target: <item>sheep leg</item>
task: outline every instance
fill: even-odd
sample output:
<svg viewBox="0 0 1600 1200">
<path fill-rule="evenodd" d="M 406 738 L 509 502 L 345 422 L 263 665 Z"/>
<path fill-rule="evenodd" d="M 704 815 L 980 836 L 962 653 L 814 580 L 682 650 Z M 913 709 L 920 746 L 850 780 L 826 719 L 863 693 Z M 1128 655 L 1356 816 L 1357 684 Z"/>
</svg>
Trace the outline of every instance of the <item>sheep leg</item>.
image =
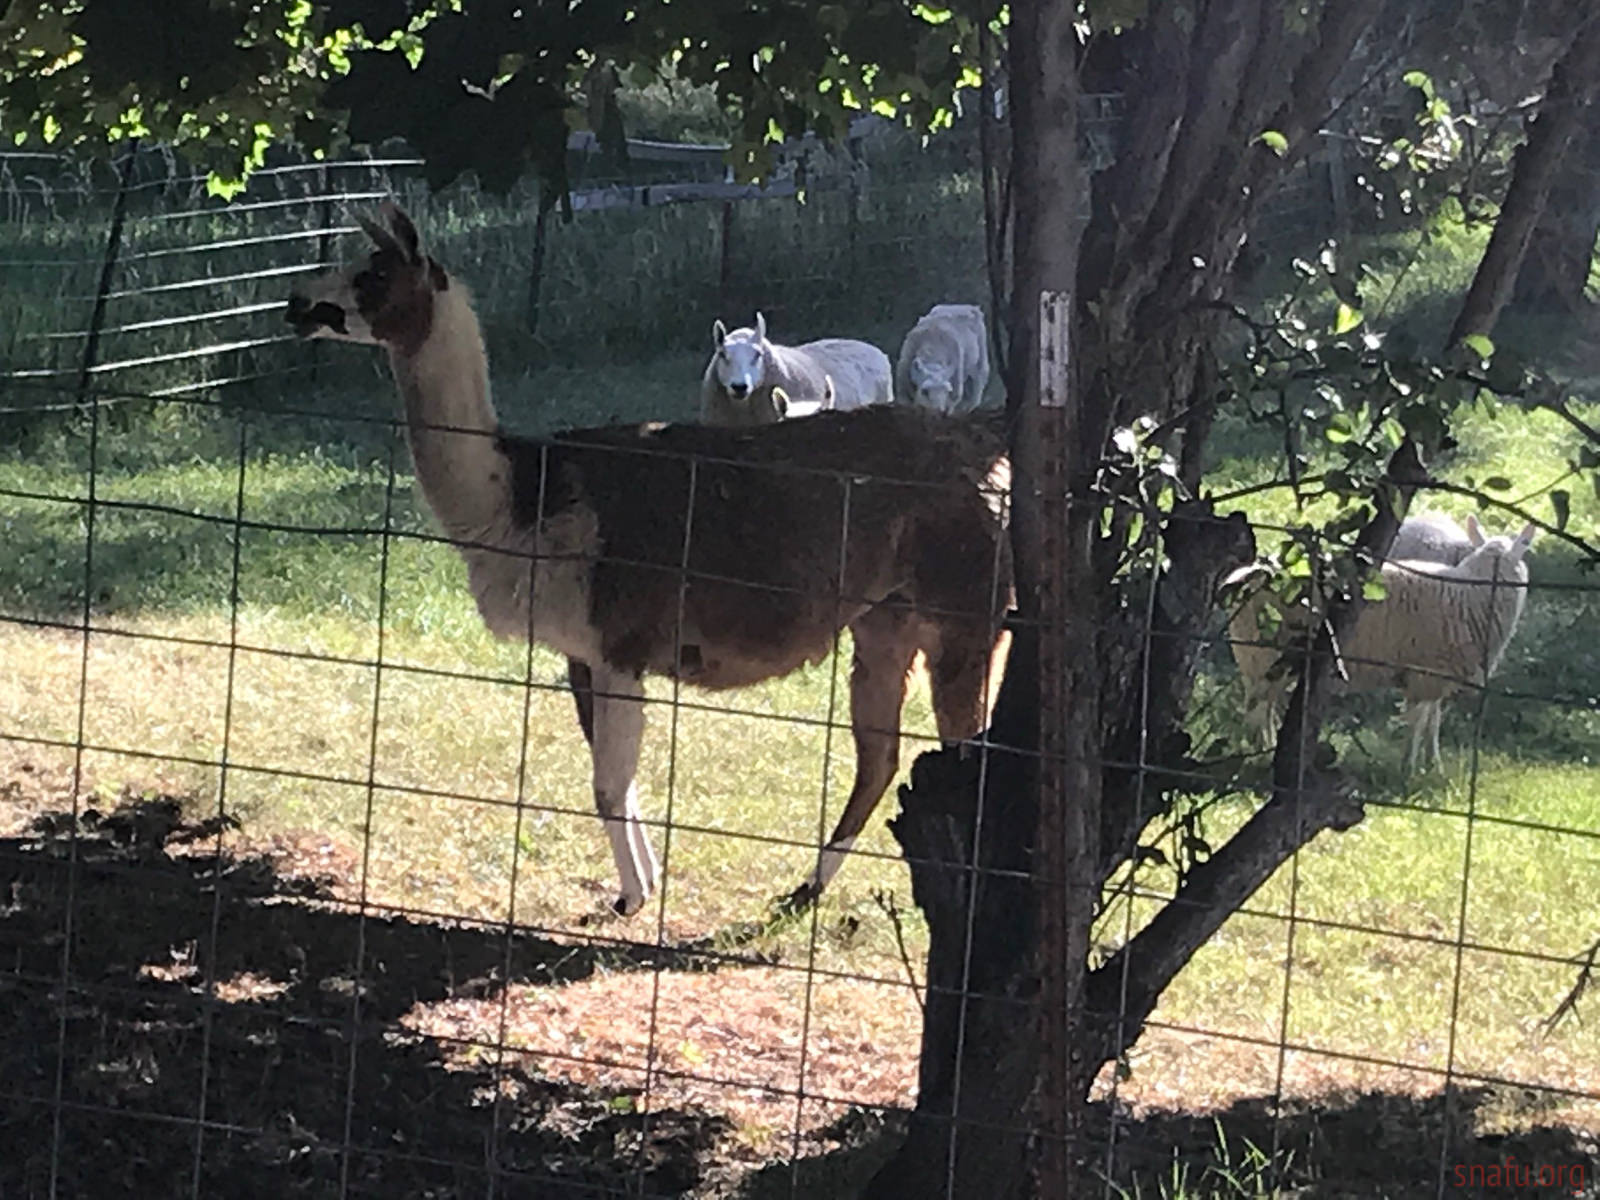
<svg viewBox="0 0 1600 1200">
<path fill-rule="evenodd" d="M 597 811 L 605 824 L 622 890 L 613 908 L 624 916 L 637 912 L 656 885 L 659 869 L 639 814 L 636 776 L 644 725 L 643 686 L 639 675 L 602 666 L 591 668 L 593 788 Z"/>
<path fill-rule="evenodd" d="M 873 609 L 853 623 L 854 654 L 850 684 L 851 720 L 856 756 L 855 779 L 846 805 L 811 874 L 786 900 L 787 907 L 798 911 L 815 902 L 831 881 L 898 769 L 899 725 L 907 684 L 907 676 L 918 646 L 909 616 L 904 610 Z"/>
<path fill-rule="evenodd" d="M 1442 701 L 1437 699 L 1408 702 L 1403 718 L 1410 727 L 1410 735 L 1406 762 L 1408 772 L 1440 766 L 1442 762 L 1439 741 L 1442 712 Z"/>
</svg>

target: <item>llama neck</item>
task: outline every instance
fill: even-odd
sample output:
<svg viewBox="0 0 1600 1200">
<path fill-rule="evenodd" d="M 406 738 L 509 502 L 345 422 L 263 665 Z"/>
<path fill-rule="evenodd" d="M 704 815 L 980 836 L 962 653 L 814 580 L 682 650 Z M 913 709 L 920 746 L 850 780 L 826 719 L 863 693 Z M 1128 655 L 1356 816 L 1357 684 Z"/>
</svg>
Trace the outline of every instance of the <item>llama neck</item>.
<svg viewBox="0 0 1600 1200">
<path fill-rule="evenodd" d="M 480 328 L 465 287 L 451 278 L 448 288 L 435 294 L 430 335 L 413 354 L 390 348 L 391 367 L 403 400 L 417 480 L 427 502 L 447 533 L 464 540 L 481 540 L 510 507 L 509 474 L 497 445 L 498 420 L 490 399 L 487 362 Z"/>
</svg>

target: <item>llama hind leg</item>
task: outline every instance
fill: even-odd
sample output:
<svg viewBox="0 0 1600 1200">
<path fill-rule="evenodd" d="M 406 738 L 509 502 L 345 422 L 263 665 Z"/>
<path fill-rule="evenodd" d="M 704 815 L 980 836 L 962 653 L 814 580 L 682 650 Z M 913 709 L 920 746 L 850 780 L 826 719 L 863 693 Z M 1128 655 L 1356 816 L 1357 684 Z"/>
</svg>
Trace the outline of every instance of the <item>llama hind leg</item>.
<svg viewBox="0 0 1600 1200">
<path fill-rule="evenodd" d="M 618 913 L 629 916 L 639 910 L 655 887 L 660 871 L 640 816 L 636 777 L 644 724 L 643 689 L 640 676 L 603 667 L 591 668 L 593 786 L 596 808 L 605 825 L 619 877 L 620 894 L 614 906 Z"/>
<path fill-rule="evenodd" d="M 927 651 L 929 680 L 937 729 L 942 744 L 965 743 L 977 736 L 988 724 L 990 705 L 990 679 L 1003 671 L 1004 653 L 999 638 L 986 623 L 964 621 L 944 625 Z"/>
<path fill-rule="evenodd" d="M 788 898 L 789 907 L 802 908 L 815 902 L 833 878 L 898 769 L 901 714 L 909 669 L 917 647 L 910 620 L 904 613 L 882 609 L 871 611 L 853 624 L 854 654 L 850 684 L 851 720 L 856 755 L 855 776 L 849 798 L 827 843 L 820 849 L 816 868 Z"/>
</svg>

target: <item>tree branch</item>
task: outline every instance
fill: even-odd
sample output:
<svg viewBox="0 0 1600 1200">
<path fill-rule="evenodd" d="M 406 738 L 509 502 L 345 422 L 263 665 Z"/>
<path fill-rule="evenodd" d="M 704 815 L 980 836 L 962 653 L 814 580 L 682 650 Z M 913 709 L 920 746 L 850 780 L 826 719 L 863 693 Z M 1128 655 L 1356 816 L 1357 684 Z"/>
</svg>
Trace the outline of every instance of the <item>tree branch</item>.
<svg viewBox="0 0 1600 1200">
<path fill-rule="evenodd" d="M 1193 868 L 1182 887 L 1145 928 L 1090 975 L 1086 1000 L 1095 1019 L 1096 1044 L 1090 1057 L 1096 1067 L 1118 1056 L 1135 1041 L 1164 990 L 1200 947 L 1213 936 L 1219 927 L 1299 849 L 1325 828 L 1346 829 L 1362 820 L 1362 806 L 1320 773 L 1307 788 L 1275 795 L 1209 860 Z"/>
<path fill-rule="evenodd" d="M 1092 974 L 1087 989 L 1091 1011 L 1099 1014 L 1095 1052 L 1088 1057 L 1098 1065 L 1120 1054 L 1135 1039 L 1163 991 L 1204 942 L 1300 847 L 1325 828 L 1346 829 L 1362 820 L 1362 805 L 1351 797 L 1339 776 L 1318 764 L 1320 743 L 1312 733 L 1320 730 L 1330 695 L 1332 648 L 1344 642 L 1358 615 L 1362 599 L 1359 591 L 1330 605 L 1285 716 L 1274 755 L 1271 800 L 1210 859 L 1194 869 L 1178 892 L 1140 933 Z M 1408 438 L 1391 457 L 1374 515 L 1357 539 L 1356 554 L 1366 562 L 1381 562 L 1415 489 L 1429 480 L 1414 445 Z"/>
</svg>

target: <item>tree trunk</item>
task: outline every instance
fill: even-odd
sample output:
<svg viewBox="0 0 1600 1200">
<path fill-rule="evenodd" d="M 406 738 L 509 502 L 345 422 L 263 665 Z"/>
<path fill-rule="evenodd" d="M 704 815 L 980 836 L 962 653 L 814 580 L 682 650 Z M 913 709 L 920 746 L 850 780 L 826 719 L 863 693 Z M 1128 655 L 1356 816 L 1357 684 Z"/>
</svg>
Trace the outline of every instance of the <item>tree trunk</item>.
<svg viewBox="0 0 1600 1200">
<path fill-rule="evenodd" d="M 1020 623 L 993 728 L 997 748 L 965 761 L 950 752 L 920 759 L 894 829 L 914 870 L 915 899 L 930 920 L 929 978 L 918 1104 L 906 1144 L 865 1192 L 875 1200 L 927 1200 L 935 1196 L 996 1200 L 1025 1194 L 1027 1132 L 1040 1133 L 1039 1195 L 1071 1196 L 1072 1148 L 1080 1143 L 1083 1096 L 1072 1091 L 1091 920 L 1098 891 L 1098 672 L 1093 651 L 1096 623 L 1092 552 L 1097 513 L 1087 497 L 1095 454 L 1081 433 L 1071 351 L 1082 189 L 1078 167 L 1075 8 L 1064 0 L 1027 0 L 1013 5 L 1009 49 L 1014 267 L 1007 388 L 1014 424 L 1012 505 Z M 1037 953 L 1045 953 L 1043 1004 Z M 1035 937 L 1034 912 L 1042 913 L 1043 939 Z M 1037 840 L 1041 857 L 1030 863 L 1028 848 Z M 1084 886 L 1068 887 L 1072 873 L 1082 875 Z"/>
<path fill-rule="evenodd" d="M 1558 167 L 1542 215 L 1533 230 L 1526 257 L 1517 278 L 1511 305 L 1529 313 L 1572 315 L 1586 305 L 1586 289 L 1600 232 L 1600 132 L 1592 123 L 1575 139 Z"/>
<path fill-rule="evenodd" d="M 1538 114 L 1530 124 L 1527 140 L 1516 152 L 1511 183 L 1483 260 L 1449 337 L 1452 345 L 1471 334 L 1491 332 L 1510 297 L 1535 227 L 1545 209 L 1557 171 L 1568 148 L 1585 125 L 1592 101 L 1600 87 L 1600 14 L 1587 16 L 1564 55 L 1555 66 Z"/>
</svg>

